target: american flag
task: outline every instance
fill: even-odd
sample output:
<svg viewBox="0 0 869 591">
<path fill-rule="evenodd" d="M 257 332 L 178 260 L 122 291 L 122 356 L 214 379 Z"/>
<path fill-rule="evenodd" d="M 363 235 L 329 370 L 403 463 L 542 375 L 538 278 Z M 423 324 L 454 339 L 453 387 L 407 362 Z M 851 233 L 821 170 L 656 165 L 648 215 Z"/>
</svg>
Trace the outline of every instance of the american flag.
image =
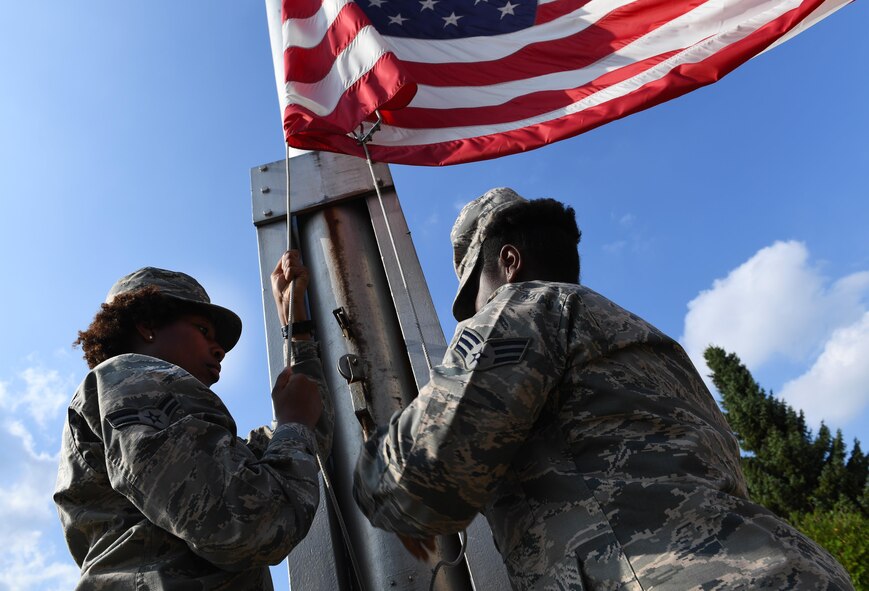
<svg viewBox="0 0 869 591">
<path fill-rule="evenodd" d="M 384 121 L 367 146 L 376 161 L 426 165 L 443 165 L 482 160 L 532 149 L 579 134 L 716 81 L 745 61 L 832 13 L 851 0 L 357 0 L 283 0 L 283 31 L 287 105 L 284 115 L 285 136 L 290 147 L 363 155 L 355 133 L 369 128 L 378 109 Z"/>
</svg>

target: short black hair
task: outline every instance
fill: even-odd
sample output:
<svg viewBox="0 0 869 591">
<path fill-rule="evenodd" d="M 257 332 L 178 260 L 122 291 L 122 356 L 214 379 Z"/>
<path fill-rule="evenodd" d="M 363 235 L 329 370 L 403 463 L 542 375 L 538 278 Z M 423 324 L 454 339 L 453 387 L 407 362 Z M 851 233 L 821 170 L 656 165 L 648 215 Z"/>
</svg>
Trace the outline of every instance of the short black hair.
<svg viewBox="0 0 869 591">
<path fill-rule="evenodd" d="M 506 244 L 512 244 L 518 248 L 525 259 L 532 276 L 528 279 L 572 283 L 579 283 L 580 261 L 577 247 L 582 234 L 578 227 L 574 209 L 554 199 L 544 198 L 520 203 L 498 214 L 486 231 L 486 237 L 482 246 L 482 273 L 490 273 L 496 270 L 501 249 Z"/>
<path fill-rule="evenodd" d="M 134 291 L 120 294 L 109 304 L 102 303 L 100 310 L 86 330 L 78 332 L 78 339 L 72 344 L 82 348 L 88 367 L 92 369 L 109 358 L 132 351 L 137 323 L 143 322 L 156 328 L 168 325 L 186 314 L 200 314 L 210 318 L 210 313 L 202 307 L 162 295 L 158 287 L 148 286 Z"/>
</svg>

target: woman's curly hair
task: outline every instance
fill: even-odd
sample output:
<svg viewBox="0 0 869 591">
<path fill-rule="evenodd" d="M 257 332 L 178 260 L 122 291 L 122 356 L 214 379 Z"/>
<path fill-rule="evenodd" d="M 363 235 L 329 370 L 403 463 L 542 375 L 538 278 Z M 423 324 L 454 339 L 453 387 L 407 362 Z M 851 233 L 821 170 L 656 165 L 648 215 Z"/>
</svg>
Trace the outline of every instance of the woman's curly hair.
<svg viewBox="0 0 869 591">
<path fill-rule="evenodd" d="M 136 333 L 136 324 L 141 322 L 157 328 L 167 325 L 185 313 L 189 312 L 190 306 L 182 302 L 163 296 L 158 288 L 153 285 L 131 292 L 119 294 L 110 304 L 102 304 L 100 310 L 86 330 L 78 332 L 78 339 L 73 343 L 74 347 L 81 346 L 84 358 L 91 369 L 110 358 L 131 351 Z"/>
</svg>

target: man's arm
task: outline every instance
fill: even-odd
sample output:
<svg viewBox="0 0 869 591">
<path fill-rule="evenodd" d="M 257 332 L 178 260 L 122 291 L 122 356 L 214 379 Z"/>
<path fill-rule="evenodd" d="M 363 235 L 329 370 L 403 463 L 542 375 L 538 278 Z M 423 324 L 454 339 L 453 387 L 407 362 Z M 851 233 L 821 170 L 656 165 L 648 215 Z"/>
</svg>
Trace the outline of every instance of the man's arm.
<svg viewBox="0 0 869 591">
<path fill-rule="evenodd" d="M 543 300 L 531 298 L 520 286 L 505 286 L 474 318 L 460 325 L 442 364 L 433 370 L 431 380 L 405 410 L 394 415 L 387 426 L 365 444 L 357 464 L 353 493 L 362 511 L 375 526 L 411 536 L 451 533 L 463 529 L 492 496 L 500 480 L 506 476 L 517 448 L 526 440 L 553 388 L 558 382 L 566 364 L 562 312 L 563 302 L 555 291 L 538 294 Z"/>
</svg>

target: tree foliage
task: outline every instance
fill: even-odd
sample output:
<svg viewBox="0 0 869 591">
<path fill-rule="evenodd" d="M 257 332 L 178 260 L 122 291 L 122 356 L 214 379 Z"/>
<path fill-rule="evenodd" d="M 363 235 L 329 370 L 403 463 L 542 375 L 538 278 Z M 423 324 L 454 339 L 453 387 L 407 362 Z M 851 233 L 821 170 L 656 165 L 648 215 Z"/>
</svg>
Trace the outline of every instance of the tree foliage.
<svg viewBox="0 0 869 591">
<path fill-rule="evenodd" d="M 795 513 L 810 513 L 846 507 L 867 515 L 867 475 L 869 471 L 869 460 L 856 439 L 849 458 L 841 431 L 833 435 L 823 422 L 816 436 L 807 428 L 804 415 L 760 387 L 736 355 L 717 347 L 709 347 L 704 355 L 711 370 L 713 383 L 721 394 L 723 408 L 742 449 L 746 453 L 741 460 L 752 499 L 786 518 Z M 831 398 L 831 393 L 818 393 Z"/>
<path fill-rule="evenodd" d="M 719 347 L 709 347 L 704 353 L 728 421 L 745 453 L 741 460 L 751 498 L 790 522 L 829 551 L 849 572 L 856 589 L 869 589 L 869 539 L 866 535 L 869 523 L 869 459 L 856 439 L 849 456 L 840 430 L 834 435 L 822 422 L 815 437 L 807 427 L 802 411 L 797 411 L 761 388 L 735 354 L 729 354 Z M 818 396 L 832 397 L 833 393 L 819 392 Z"/>
<path fill-rule="evenodd" d="M 794 526 L 826 549 L 839 561 L 848 572 L 856 590 L 860 591 L 869 589 L 869 545 L 866 534 L 869 529 L 869 519 L 863 513 L 841 508 L 830 511 L 819 510 L 809 513 L 791 515 L 791 521 Z"/>
</svg>

